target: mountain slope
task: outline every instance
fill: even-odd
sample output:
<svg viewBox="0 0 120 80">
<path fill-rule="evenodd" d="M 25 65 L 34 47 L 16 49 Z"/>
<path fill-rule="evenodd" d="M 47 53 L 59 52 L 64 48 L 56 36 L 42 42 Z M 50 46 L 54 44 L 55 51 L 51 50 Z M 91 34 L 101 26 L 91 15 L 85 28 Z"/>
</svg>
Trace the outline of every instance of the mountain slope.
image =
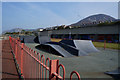
<svg viewBox="0 0 120 80">
<path fill-rule="evenodd" d="M 116 21 L 116 19 L 108 15 L 102 14 L 96 14 L 98 15 L 93 15 L 85 18 L 76 23 L 70 25 L 72 26 L 76 26 L 80 27 L 81 26 L 94 25 L 101 23 L 108 22 L 112 22 Z"/>
<path fill-rule="evenodd" d="M 10 33 L 15 32 L 22 32 L 22 30 L 29 31 L 35 31 L 37 29 L 27 29 L 17 28 L 13 28 L 15 29 L 7 30 L 2 32 L 3 34 L 7 32 L 12 32 Z"/>
</svg>

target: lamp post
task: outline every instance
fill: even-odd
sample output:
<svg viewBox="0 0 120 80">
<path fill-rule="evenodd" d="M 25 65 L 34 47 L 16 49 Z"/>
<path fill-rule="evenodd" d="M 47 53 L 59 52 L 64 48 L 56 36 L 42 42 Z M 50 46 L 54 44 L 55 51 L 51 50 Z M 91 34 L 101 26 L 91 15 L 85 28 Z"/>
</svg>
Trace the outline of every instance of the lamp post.
<svg viewBox="0 0 120 80">
<path fill-rule="evenodd" d="M 71 30 L 69 33 L 69 41 L 71 38 Z"/>
</svg>

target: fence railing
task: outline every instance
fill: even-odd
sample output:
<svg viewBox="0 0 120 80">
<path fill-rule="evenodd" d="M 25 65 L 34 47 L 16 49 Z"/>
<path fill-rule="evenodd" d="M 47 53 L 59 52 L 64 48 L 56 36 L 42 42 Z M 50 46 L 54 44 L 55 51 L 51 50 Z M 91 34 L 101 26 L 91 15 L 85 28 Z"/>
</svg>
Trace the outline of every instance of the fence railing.
<svg viewBox="0 0 120 80">
<path fill-rule="evenodd" d="M 29 48 L 23 43 L 20 42 L 19 39 L 13 38 L 9 36 L 9 39 L 14 55 L 15 53 L 15 57 L 19 66 L 21 73 L 24 79 L 25 78 L 33 78 L 37 80 L 41 79 L 44 80 L 44 79 L 47 80 L 45 79 L 54 80 L 52 79 L 56 80 L 60 79 L 65 80 L 65 67 L 61 64 L 59 64 L 59 60 L 58 59 L 54 60 L 52 60 L 49 58 L 47 58 L 45 59 L 44 55 L 40 55 L 40 53 L 36 53 L 36 51 L 32 50 L 34 49 Z M 70 76 L 70 80 L 72 80 L 73 73 L 74 74 L 76 74 L 78 78 L 78 80 L 80 80 L 80 76 L 78 72 L 74 71 L 72 72 L 71 72 Z M 63 75 L 61 77 L 60 72 L 60 67 L 62 67 L 63 71 Z"/>
</svg>

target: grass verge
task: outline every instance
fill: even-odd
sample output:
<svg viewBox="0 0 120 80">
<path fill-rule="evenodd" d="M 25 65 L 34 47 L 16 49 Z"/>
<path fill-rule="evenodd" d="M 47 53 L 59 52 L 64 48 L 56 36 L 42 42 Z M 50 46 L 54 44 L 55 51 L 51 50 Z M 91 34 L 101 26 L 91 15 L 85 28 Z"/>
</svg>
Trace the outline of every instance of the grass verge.
<svg viewBox="0 0 120 80">
<path fill-rule="evenodd" d="M 120 49 L 120 44 L 118 43 L 106 43 L 106 48 L 116 49 Z M 93 42 L 94 46 L 96 47 L 100 47 L 104 48 L 104 42 Z"/>
</svg>

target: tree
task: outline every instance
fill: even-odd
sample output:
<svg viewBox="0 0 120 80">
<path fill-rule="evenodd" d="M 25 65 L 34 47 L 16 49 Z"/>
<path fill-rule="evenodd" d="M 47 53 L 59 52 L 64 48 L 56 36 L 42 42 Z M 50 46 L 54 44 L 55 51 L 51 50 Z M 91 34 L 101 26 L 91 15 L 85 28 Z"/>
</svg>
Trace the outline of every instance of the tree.
<svg viewBox="0 0 120 80">
<path fill-rule="evenodd" d="M 21 33 L 24 34 L 25 34 L 25 30 L 22 30 Z"/>
</svg>

